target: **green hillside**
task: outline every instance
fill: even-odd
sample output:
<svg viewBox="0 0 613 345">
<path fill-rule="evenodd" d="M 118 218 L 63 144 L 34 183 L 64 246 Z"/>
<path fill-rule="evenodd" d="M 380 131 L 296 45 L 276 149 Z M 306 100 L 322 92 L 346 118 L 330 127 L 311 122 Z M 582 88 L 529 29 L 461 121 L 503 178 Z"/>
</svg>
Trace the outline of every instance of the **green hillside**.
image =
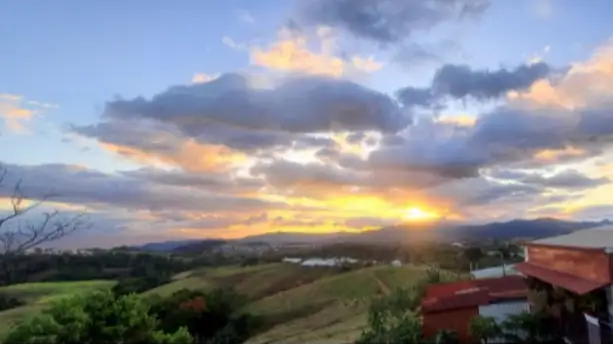
<svg viewBox="0 0 613 345">
<path fill-rule="evenodd" d="M 298 265 L 279 263 L 244 267 L 237 266 L 196 270 L 178 275 L 173 282 L 144 293 L 153 294 L 168 295 L 183 288 L 194 289 L 209 289 L 215 287 L 231 286 L 251 299 L 247 307 L 248 311 L 266 316 L 267 328 L 249 341 L 256 343 L 295 343 L 299 342 L 324 343 L 352 342 L 359 334 L 366 322 L 367 310 L 370 299 L 374 296 L 388 293 L 398 287 L 410 287 L 426 275 L 426 267 L 408 265 L 403 267 L 378 266 L 343 272 L 337 268 L 313 267 L 303 267 Z"/>
<path fill-rule="evenodd" d="M 172 282 L 145 292 L 147 296 L 157 294 L 165 297 L 180 289 L 207 290 L 219 287 L 232 287 L 249 298 L 246 310 L 265 317 L 265 325 L 262 331 L 249 341 L 257 343 L 326 343 L 353 342 L 366 323 L 367 309 L 371 298 L 377 295 L 388 294 L 397 287 L 410 287 L 426 275 L 426 267 L 408 265 L 403 267 L 377 266 L 345 271 L 338 268 L 316 267 L 304 267 L 292 264 L 275 263 L 242 267 L 236 266 L 197 269 L 175 275 Z M 26 301 L 26 306 L 0 312 L 0 334 L 6 331 L 10 324 L 37 313 L 52 300 L 99 288 L 112 287 L 114 281 L 79 281 L 73 282 L 19 284 L 0 288 L 0 293 L 6 293 Z"/>
<path fill-rule="evenodd" d="M 1 287 L 0 292 L 24 300 L 27 304 L 20 307 L 0 312 L 0 335 L 5 333 L 11 325 L 25 318 L 35 315 L 51 302 L 51 301 L 100 288 L 111 288 L 116 282 L 107 280 L 92 280 L 90 281 L 58 282 L 30 283 L 19 284 Z"/>
</svg>

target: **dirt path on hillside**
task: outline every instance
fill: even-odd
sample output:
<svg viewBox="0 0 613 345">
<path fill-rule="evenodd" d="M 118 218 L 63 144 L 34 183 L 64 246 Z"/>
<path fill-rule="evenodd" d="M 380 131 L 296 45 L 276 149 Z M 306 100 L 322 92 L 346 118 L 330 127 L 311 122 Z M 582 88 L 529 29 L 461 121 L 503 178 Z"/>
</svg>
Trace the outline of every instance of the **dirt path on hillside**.
<svg viewBox="0 0 613 345">
<path fill-rule="evenodd" d="M 389 287 L 382 281 L 377 277 L 375 273 L 372 273 L 371 276 L 375 281 L 383 293 L 387 296 L 391 295 L 391 291 Z"/>
</svg>

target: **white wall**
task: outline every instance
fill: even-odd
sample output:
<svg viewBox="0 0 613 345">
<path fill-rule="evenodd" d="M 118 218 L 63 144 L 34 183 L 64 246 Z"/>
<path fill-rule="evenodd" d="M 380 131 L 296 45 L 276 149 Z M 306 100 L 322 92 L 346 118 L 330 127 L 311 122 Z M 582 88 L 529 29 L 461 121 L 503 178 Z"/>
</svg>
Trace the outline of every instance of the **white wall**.
<svg viewBox="0 0 613 345">
<path fill-rule="evenodd" d="M 499 323 L 503 322 L 511 315 L 519 314 L 523 312 L 528 312 L 530 307 L 527 300 L 516 300 L 507 302 L 495 303 L 487 305 L 479 306 L 479 315 L 486 317 L 492 317 Z M 495 343 L 503 343 L 503 339 L 494 339 L 490 342 Z"/>
<path fill-rule="evenodd" d="M 498 266 L 475 270 L 471 271 L 471 275 L 476 279 L 491 278 L 495 278 L 502 277 L 506 274 L 507 275 L 516 275 L 520 274 L 515 270 L 515 265 L 511 264 L 509 265 L 505 265 L 503 270 L 503 266 Z"/>
</svg>

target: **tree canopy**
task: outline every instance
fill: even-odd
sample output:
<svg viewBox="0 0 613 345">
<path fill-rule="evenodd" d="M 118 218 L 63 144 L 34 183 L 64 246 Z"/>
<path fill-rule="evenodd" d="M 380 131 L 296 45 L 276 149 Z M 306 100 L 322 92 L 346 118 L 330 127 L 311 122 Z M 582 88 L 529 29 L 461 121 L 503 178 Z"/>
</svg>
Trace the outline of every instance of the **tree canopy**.
<svg viewBox="0 0 613 345">
<path fill-rule="evenodd" d="M 173 332 L 164 332 L 159 326 L 159 322 L 156 317 L 149 312 L 149 304 L 138 295 L 129 295 L 117 297 L 110 291 L 102 290 L 88 294 L 60 300 L 56 302 L 48 309 L 38 316 L 23 322 L 9 332 L 5 340 L 6 343 L 152 343 L 192 343 L 192 338 L 186 328 L 180 328 Z"/>
</svg>

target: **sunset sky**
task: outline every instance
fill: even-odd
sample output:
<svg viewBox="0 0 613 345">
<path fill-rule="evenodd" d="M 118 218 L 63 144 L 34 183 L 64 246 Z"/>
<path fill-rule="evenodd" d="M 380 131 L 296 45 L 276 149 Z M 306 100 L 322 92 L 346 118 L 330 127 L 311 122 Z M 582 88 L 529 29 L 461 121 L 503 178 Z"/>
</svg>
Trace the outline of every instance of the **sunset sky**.
<svg viewBox="0 0 613 345">
<path fill-rule="evenodd" d="M 33 200 L 52 191 L 59 195 L 43 209 L 56 208 L 68 215 L 86 211 L 95 227 L 70 239 L 73 244 L 108 246 L 170 239 L 212 237 L 232 238 L 272 231 L 330 232 L 363 230 L 397 223 L 433 220 L 476 223 L 521 218 L 553 217 L 583 220 L 613 218 L 613 31 L 613 0 L 297 0 L 154 1 L 0 0 L 0 162 L 9 172 L 0 191 L 0 211 L 9 209 L 10 186 L 22 177 L 24 193 Z"/>
</svg>

